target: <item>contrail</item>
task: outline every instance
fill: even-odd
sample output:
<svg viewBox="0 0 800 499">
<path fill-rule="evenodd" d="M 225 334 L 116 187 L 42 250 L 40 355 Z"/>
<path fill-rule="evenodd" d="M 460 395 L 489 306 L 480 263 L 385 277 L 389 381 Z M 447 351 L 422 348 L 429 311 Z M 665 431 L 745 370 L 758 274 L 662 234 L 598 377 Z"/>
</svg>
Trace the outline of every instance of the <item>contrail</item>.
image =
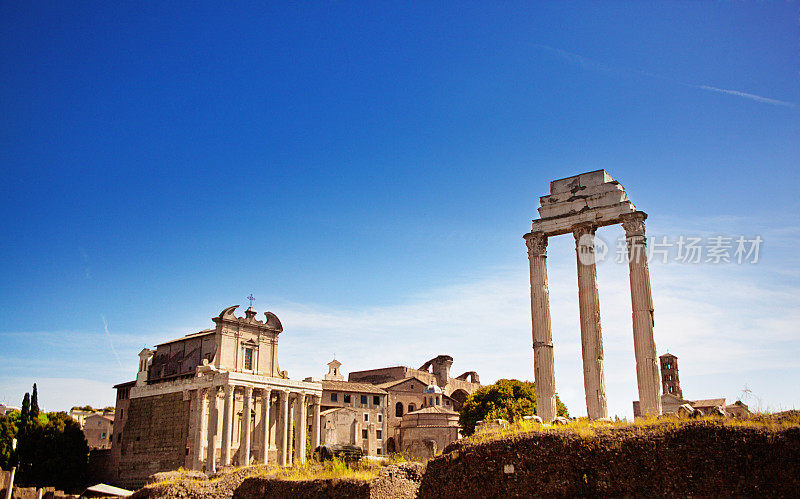
<svg viewBox="0 0 800 499">
<path fill-rule="evenodd" d="M 120 368 L 123 368 L 120 358 L 115 348 L 109 331 L 107 322 L 103 314 L 101 316 L 104 326 L 104 330 L 109 342 L 111 349 L 115 356 Z"/>
<path fill-rule="evenodd" d="M 767 104 L 786 107 L 794 109 L 798 108 L 796 103 L 774 99 L 736 90 L 722 88 L 706 85 L 700 85 L 682 82 L 671 78 L 636 69 L 632 69 L 620 67 L 612 67 L 605 64 L 577 54 L 545 45 L 538 44 L 534 44 L 534 46 L 556 55 L 570 63 L 577 65 L 587 70 L 592 70 L 604 72 L 611 72 L 625 74 L 635 74 L 692 88 L 705 91 L 719 93 L 743 98 Z"/>
</svg>

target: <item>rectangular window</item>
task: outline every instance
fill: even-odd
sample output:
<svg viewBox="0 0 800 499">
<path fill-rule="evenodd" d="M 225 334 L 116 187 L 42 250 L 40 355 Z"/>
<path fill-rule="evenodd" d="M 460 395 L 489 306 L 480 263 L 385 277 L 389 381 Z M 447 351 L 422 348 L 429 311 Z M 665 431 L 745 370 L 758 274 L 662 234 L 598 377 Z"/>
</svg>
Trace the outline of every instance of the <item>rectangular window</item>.
<svg viewBox="0 0 800 499">
<path fill-rule="evenodd" d="M 330 396 L 330 400 L 333 402 L 337 402 L 338 400 L 338 394 L 336 393 L 331 393 Z"/>
<path fill-rule="evenodd" d="M 344 393 L 344 399 L 343 397 L 344 403 L 350 403 L 351 401 L 351 395 L 346 393 L 345 395 Z"/>
<path fill-rule="evenodd" d="M 378 440 L 381 440 L 382 438 L 382 431 L 381 429 L 377 429 L 376 432 L 376 436 Z"/>
<path fill-rule="evenodd" d="M 377 416 L 377 420 L 379 423 L 383 421 L 383 417 L 382 414 L 378 414 Z"/>
<path fill-rule="evenodd" d="M 362 429 L 362 437 L 363 439 L 367 439 L 368 437 L 368 430 L 366 429 Z"/>
<path fill-rule="evenodd" d="M 380 396 L 373 396 L 373 405 L 380 405 Z"/>
<path fill-rule="evenodd" d="M 369 415 L 368 413 L 364 413 L 364 421 L 367 422 L 369 421 Z"/>
<path fill-rule="evenodd" d="M 244 361 L 243 366 L 245 370 L 252 370 L 253 358 L 253 349 L 251 348 L 245 348 L 244 351 Z"/>
<path fill-rule="evenodd" d="M 366 405 L 367 403 L 367 397 L 366 395 L 362 395 L 360 396 L 361 404 Z"/>
<path fill-rule="evenodd" d="M 379 448 L 377 450 L 377 455 L 381 455 L 382 454 L 382 450 L 383 449 Z"/>
<path fill-rule="evenodd" d="M 124 410 L 122 407 L 120 410 L 120 419 L 123 419 L 124 417 Z"/>
</svg>

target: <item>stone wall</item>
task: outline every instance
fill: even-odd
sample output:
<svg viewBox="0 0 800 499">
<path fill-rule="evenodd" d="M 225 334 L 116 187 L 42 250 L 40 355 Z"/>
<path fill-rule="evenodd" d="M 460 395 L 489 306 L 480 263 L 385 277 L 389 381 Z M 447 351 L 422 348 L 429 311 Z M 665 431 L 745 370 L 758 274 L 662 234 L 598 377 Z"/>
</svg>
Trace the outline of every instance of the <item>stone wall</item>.
<svg viewBox="0 0 800 499">
<path fill-rule="evenodd" d="M 578 496 L 635 496 L 639 495 L 704 496 L 795 496 L 800 488 L 800 426 L 776 429 L 766 427 L 734 426 L 712 421 L 699 421 L 678 426 L 668 423 L 647 427 L 601 428 L 589 437 L 570 430 L 525 434 L 480 444 L 460 441 L 449 446 L 443 455 L 428 462 L 419 493 L 419 498 L 457 496 L 465 491 L 480 490 L 484 497 Z"/>
<path fill-rule="evenodd" d="M 146 482 L 147 477 L 156 472 L 174 470 L 186 465 L 189 426 L 190 400 L 184 400 L 183 392 L 179 392 L 147 397 L 130 399 L 128 416 L 122 438 L 118 468 L 117 484 L 126 488 L 139 488 Z"/>
</svg>

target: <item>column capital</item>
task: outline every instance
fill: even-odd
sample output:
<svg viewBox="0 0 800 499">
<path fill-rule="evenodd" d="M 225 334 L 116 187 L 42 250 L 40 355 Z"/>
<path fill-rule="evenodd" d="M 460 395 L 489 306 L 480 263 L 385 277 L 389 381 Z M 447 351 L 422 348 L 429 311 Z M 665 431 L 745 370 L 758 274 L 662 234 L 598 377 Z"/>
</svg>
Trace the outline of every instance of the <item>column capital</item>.
<svg viewBox="0 0 800 499">
<path fill-rule="evenodd" d="M 252 396 L 253 391 L 253 387 L 248 385 L 244 385 L 246 386 L 243 386 L 244 391 L 247 396 Z"/>
<path fill-rule="evenodd" d="M 542 232 L 534 232 L 523 235 L 525 241 L 529 258 L 536 257 L 546 256 L 547 242 L 548 244 L 547 236 Z"/>
<path fill-rule="evenodd" d="M 621 216 L 622 226 L 626 233 L 627 238 L 638 236 L 645 236 L 645 221 L 647 217 L 646 213 L 639 211 L 636 212 L 627 214 Z"/>
<path fill-rule="evenodd" d="M 594 236 L 597 226 L 590 222 L 584 222 L 576 225 L 572 227 L 572 232 L 576 242 L 576 244 L 588 244 L 585 237 L 583 241 L 580 241 L 582 237 L 587 235 Z"/>
</svg>

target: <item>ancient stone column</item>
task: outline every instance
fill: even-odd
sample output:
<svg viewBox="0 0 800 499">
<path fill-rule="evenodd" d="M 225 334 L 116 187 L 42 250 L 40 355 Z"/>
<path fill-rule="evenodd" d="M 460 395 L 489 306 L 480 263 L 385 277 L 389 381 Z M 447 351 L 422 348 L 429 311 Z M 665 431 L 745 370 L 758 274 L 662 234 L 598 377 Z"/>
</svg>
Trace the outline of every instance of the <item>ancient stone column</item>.
<svg viewBox="0 0 800 499">
<path fill-rule="evenodd" d="M 242 429 L 239 456 L 240 454 L 239 465 L 242 466 L 248 466 L 250 461 L 251 437 L 251 421 L 253 388 L 250 386 L 244 386 L 244 405 L 242 415 Z"/>
<path fill-rule="evenodd" d="M 539 232 L 524 235 L 528 252 L 530 268 L 531 303 L 533 348 L 534 352 L 534 374 L 536 387 L 537 403 L 536 414 L 546 422 L 552 422 L 556 416 L 555 385 L 553 351 L 546 262 L 547 235 Z"/>
<path fill-rule="evenodd" d="M 660 395 L 660 384 L 658 362 L 653 332 L 654 323 L 652 298 L 646 247 L 645 228 L 644 220 L 648 217 L 643 211 L 622 216 L 627 241 L 632 309 L 633 334 L 640 407 L 642 415 L 660 415 L 662 411 Z"/>
<path fill-rule="evenodd" d="M 594 419 L 607 417 L 607 407 L 604 380 L 602 339 L 599 300 L 597 287 L 594 245 L 594 237 L 596 228 L 590 224 L 580 224 L 572 228 L 575 239 L 578 281 L 581 336 L 584 382 L 587 414 L 590 419 Z"/>
<path fill-rule="evenodd" d="M 216 471 L 216 437 L 218 422 L 218 386 L 212 386 L 209 390 L 209 404 L 208 425 L 207 438 L 208 436 L 207 449 L 206 472 L 213 473 Z"/>
<path fill-rule="evenodd" d="M 195 439 L 193 470 L 202 470 L 202 459 L 203 441 L 205 436 L 206 416 L 206 404 L 208 396 L 208 390 L 205 388 L 196 389 L 196 409 L 194 425 L 195 425 Z"/>
<path fill-rule="evenodd" d="M 222 428 L 221 457 L 222 466 L 227 466 L 231 464 L 231 450 L 233 427 L 234 400 L 235 387 L 229 384 L 224 386 L 223 424 Z"/>
<path fill-rule="evenodd" d="M 303 423 L 302 418 L 303 394 L 297 392 L 294 397 L 292 416 L 292 427 L 294 430 L 294 451 L 292 461 L 293 465 L 302 463 L 301 451 L 302 445 L 302 429 L 305 425 Z"/>
<path fill-rule="evenodd" d="M 279 395 L 280 403 L 280 421 L 279 425 L 280 437 L 280 465 L 284 467 L 288 465 L 289 441 L 289 410 L 288 391 L 284 390 L 281 390 Z"/>
<path fill-rule="evenodd" d="M 313 398 L 313 405 L 312 428 L 312 440 L 311 438 L 312 451 L 316 449 L 320 444 L 320 410 L 321 396 L 315 395 Z"/>
<path fill-rule="evenodd" d="M 269 438 L 270 434 L 270 415 L 271 393 L 271 389 L 265 387 L 262 391 L 262 422 L 263 420 L 262 429 L 262 453 L 261 457 L 262 463 L 267 464 L 270 444 Z"/>
</svg>

